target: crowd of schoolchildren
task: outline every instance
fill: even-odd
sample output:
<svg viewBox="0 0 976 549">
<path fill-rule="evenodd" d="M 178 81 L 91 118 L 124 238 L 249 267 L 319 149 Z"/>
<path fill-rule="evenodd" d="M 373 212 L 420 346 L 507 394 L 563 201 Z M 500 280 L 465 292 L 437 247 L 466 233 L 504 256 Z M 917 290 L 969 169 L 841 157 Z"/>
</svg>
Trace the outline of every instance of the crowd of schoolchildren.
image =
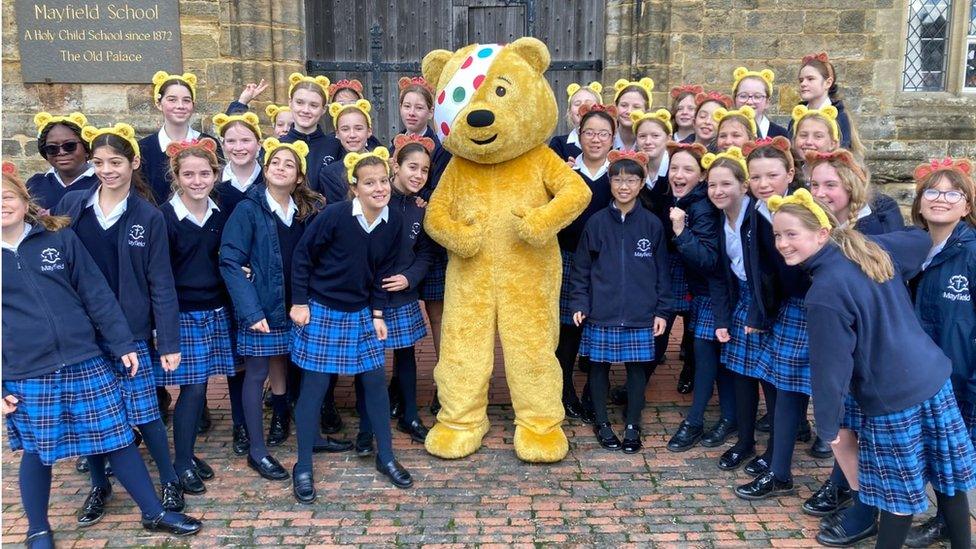
<svg viewBox="0 0 976 549">
<path fill-rule="evenodd" d="M 430 128 L 434 89 L 420 77 L 399 79 L 402 131 L 386 149 L 374 135 L 371 106 L 359 81 L 291 75 L 286 106 L 268 106 L 271 137 L 247 105 L 268 86 L 250 83 L 226 112 L 212 116 L 213 136 L 190 127 L 198 91 L 195 75 L 156 73 L 152 96 L 163 118 L 159 131 L 137 140 L 132 126 L 92 127 L 82 113 L 36 115 L 37 147 L 52 169 L 23 181 L 10 163 L 3 168 L 3 406 L 11 448 L 23 451 L 19 478 L 30 547 L 54 546 L 47 514 L 53 463 L 74 457 L 93 484 L 76 517 L 80 527 L 103 519 L 113 474 L 139 506 L 144 529 L 194 535 L 203 523 L 183 513 L 186 495 L 202 494 L 215 472 L 194 450 L 196 436 L 210 427 L 206 382 L 226 376 L 232 414 L 233 452 L 268 481 L 291 481 L 298 502 L 315 501 L 314 453 L 351 451 L 375 458 L 375 468 L 397 487 L 409 488 L 414 480 L 393 454 L 391 425 L 421 443 L 428 432 L 418 413 L 415 344 L 430 331 L 438 347 L 447 255 L 423 230 L 424 209 L 450 156 Z M 644 395 L 677 317 L 683 318 L 681 393 L 692 393 L 692 403 L 666 446 L 675 453 L 734 442 L 716 462 L 721 470 L 743 469 L 755 479 L 734 489 L 747 501 L 795 494 L 792 460 L 796 442 L 814 439 L 807 416 L 811 396 L 817 436 L 809 452 L 836 460 L 829 478 L 800 508 L 822 519 L 817 541 L 843 547 L 877 534 L 879 547 L 924 546 L 945 538 L 955 547 L 971 547 L 966 491 L 976 486 L 976 309 L 969 286 L 976 278 L 976 192 L 971 161 L 947 158 L 919 165 L 909 228 L 894 201 L 872 188 L 858 134 L 838 92 L 838 76 L 826 53 L 804 57 L 796 71 L 800 97 L 786 129 L 766 117 L 774 90 L 773 71 L 738 68 L 732 74 L 731 95 L 688 84 L 671 89 L 669 109 L 651 107 L 652 79 L 568 86 L 566 116 L 572 131 L 549 144 L 593 190 L 590 206 L 557 236 L 563 260 L 558 358 L 563 371 L 563 402 L 567 418 L 590 423 L 603 449 L 640 452 Z M 359 425 L 355 442 L 329 437 L 343 428 L 333 396 L 337 375 L 354 376 Z M 290 436 L 294 421 L 298 456 L 290 473 L 271 452 Z M 935 489 L 938 514 L 912 529 L 912 516 L 927 509 L 926 485 Z M 624 425 L 619 439 L 608 413 L 608 401 L 623 405 Z M 626 386 L 610 387 L 609 369 L 616 362 L 626 366 Z M 718 393 L 720 419 L 706 426 L 704 413 L 714 391 Z M 158 473 L 158 490 L 137 450 L 144 443 Z M 572 382 L 576 367 L 587 373 L 582 396 Z M 387 385 L 384 364 L 387 349 L 393 354 L 393 380 Z M 756 431 L 770 432 L 764 449 L 757 448 Z M 170 414 L 169 386 L 180 388 Z"/>
</svg>

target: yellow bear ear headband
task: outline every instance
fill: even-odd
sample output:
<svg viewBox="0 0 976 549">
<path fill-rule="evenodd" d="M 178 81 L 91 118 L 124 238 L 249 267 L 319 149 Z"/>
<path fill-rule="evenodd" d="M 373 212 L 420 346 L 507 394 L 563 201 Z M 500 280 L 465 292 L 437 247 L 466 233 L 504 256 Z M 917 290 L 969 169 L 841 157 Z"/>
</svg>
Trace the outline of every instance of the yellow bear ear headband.
<svg viewBox="0 0 976 549">
<path fill-rule="evenodd" d="M 358 110 L 364 115 L 367 123 L 367 126 L 371 128 L 371 116 L 370 118 L 371 105 L 369 101 L 365 99 L 360 99 L 353 103 L 346 104 L 336 103 L 329 104 L 329 112 L 332 118 L 334 128 L 336 126 L 339 116 L 344 112 L 348 110 Z"/>
<path fill-rule="evenodd" d="M 818 116 L 825 120 L 829 128 L 834 141 L 840 142 L 840 133 L 837 121 L 838 112 L 837 108 L 831 105 L 826 106 L 820 109 L 810 109 L 803 105 L 798 105 L 793 108 L 792 114 L 794 133 L 798 130 L 799 124 L 804 118 L 812 116 Z"/>
<path fill-rule="evenodd" d="M 356 166 L 363 160 L 370 157 L 374 157 L 379 159 L 386 163 L 390 159 L 389 151 L 384 147 L 380 146 L 371 151 L 364 153 L 348 153 L 342 161 L 346 169 L 347 180 L 352 184 L 356 184 L 356 179 L 354 176 Z"/>
<path fill-rule="evenodd" d="M 755 120 L 755 110 L 749 106 L 745 105 L 735 110 L 729 110 L 719 107 L 712 114 L 713 119 L 717 124 L 721 124 L 722 120 L 731 116 L 740 116 L 746 119 L 752 132 L 753 137 L 757 135 L 757 126 Z"/>
<path fill-rule="evenodd" d="M 639 126 L 640 123 L 646 120 L 653 120 L 659 122 L 664 128 L 669 136 L 673 131 L 673 127 L 671 123 L 671 115 L 669 111 L 665 109 L 659 109 L 654 112 L 644 112 L 639 110 L 631 111 L 630 115 L 629 115 L 635 129 Z"/>
<path fill-rule="evenodd" d="M 576 93 L 581 90 L 587 90 L 595 94 L 599 103 L 603 89 L 601 82 L 593 81 L 588 84 L 584 87 L 577 83 L 572 83 L 567 86 L 566 90 L 568 99 L 571 100 Z"/>
<path fill-rule="evenodd" d="M 738 67 L 733 72 L 734 83 L 732 89 L 734 94 L 736 91 L 741 81 L 750 77 L 756 77 L 763 81 L 766 87 L 767 96 L 771 96 L 773 91 L 773 84 L 775 77 L 775 75 L 773 71 L 769 69 L 764 69 L 760 71 L 752 71 L 744 67 Z"/>
<path fill-rule="evenodd" d="M 279 149 L 286 148 L 295 153 L 299 160 L 302 174 L 307 174 L 307 169 L 306 158 L 309 152 L 308 145 L 302 141 L 297 141 L 293 143 L 283 143 L 273 136 L 265 139 L 262 145 L 265 152 L 264 161 L 264 166 L 267 167 L 275 154 Z"/>
<path fill-rule="evenodd" d="M 138 143 L 135 138 L 135 131 L 131 125 L 123 123 L 116 123 L 113 127 L 97 128 L 93 126 L 86 126 L 82 128 L 81 135 L 91 147 L 93 141 L 99 136 L 109 134 L 114 135 L 127 141 L 133 149 L 135 156 L 140 156 L 140 149 Z"/>
<path fill-rule="evenodd" d="M 615 95 L 614 96 L 614 103 L 616 103 L 622 93 L 630 87 L 637 87 L 643 90 L 646 94 L 649 100 L 654 87 L 654 83 L 652 79 L 647 76 L 636 81 L 629 81 L 625 79 L 619 79 L 614 84 Z"/>
<path fill-rule="evenodd" d="M 277 116 L 281 113 L 286 112 L 290 112 L 291 108 L 288 105 L 282 106 L 272 104 L 265 107 L 265 112 L 273 124 L 275 123 Z"/>
<path fill-rule="evenodd" d="M 289 82 L 288 97 L 291 98 L 297 85 L 304 82 L 310 83 L 316 85 L 321 89 L 323 97 L 328 101 L 329 95 L 328 91 L 331 84 L 331 81 L 326 76 L 317 76 L 313 77 L 301 74 L 296 72 L 289 75 Z"/>
<path fill-rule="evenodd" d="M 262 135 L 259 126 L 260 122 L 258 116 L 250 111 L 242 114 L 228 115 L 223 113 L 219 113 L 213 116 L 213 121 L 216 131 L 220 137 L 224 137 L 225 128 L 230 124 L 234 122 L 241 122 L 251 130 L 255 134 L 258 141 L 262 140 Z"/>
<path fill-rule="evenodd" d="M 775 195 L 771 196 L 767 201 L 767 206 L 771 212 L 776 213 L 783 205 L 792 204 L 799 205 L 811 211 L 817 219 L 821 227 L 830 230 L 832 226 L 828 217 L 822 207 L 817 204 L 810 193 L 806 189 L 800 188 L 791 195 L 786 197 Z"/>
<path fill-rule="evenodd" d="M 38 138 L 44 130 L 51 125 L 59 123 L 68 123 L 76 126 L 80 129 L 87 125 L 87 118 L 81 112 L 73 112 L 66 116 L 59 116 L 44 112 L 40 112 L 35 115 L 34 120 L 37 130 Z"/>
<path fill-rule="evenodd" d="M 747 161 L 740 148 L 731 145 L 727 150 L 716 154 L 712 153 L 708 153 L 703 156 L 701 162 L 702 167 L 706 170 L 710 169 L 715 162 L 721 159 L 728 159 L 736 163 L 742 168 L 744 173 L 748 176 Z"/>
<path fill-rule="evenodd" d="M 185 84 L 189 88 L 191 95 L 191 99 L 195 101 L 196 97 L 196 92 L 197 76 L 191 73 L 175 74 L 170 74 L 164 71 L 157 71 L 152 78 L 152 82 L 154 86 L 153 93 L 153 97 L 157 102 L 162 99 L 161 94 L 161 90 L 164 83 L 171 80 L 177 80 Z"/>
</svg>

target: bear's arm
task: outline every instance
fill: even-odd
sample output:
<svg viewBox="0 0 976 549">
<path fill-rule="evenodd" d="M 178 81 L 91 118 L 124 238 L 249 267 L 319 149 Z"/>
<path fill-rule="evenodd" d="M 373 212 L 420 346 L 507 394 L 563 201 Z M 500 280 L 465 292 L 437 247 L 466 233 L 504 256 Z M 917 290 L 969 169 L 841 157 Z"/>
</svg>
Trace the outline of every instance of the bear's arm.
<svg viewBox="0 0 976 549">
<path fill-rule="evenodd" d="M 516 216 L 522 218 L 518 228 L 519 236 L 531 245 L 541 246 L 551 242 L 558 232 L 567 226 L 580 215 L 590 202 L 592 193 L 584 181 L 561 159 L 546 145 L 541 145 L 528 154 L 533 155 L 532 165 L 539 165 L 543 183 L 547 191 L 553 198 L 546 205 L 533 209 L 512 211 Z"/>
<path fill-rule="evenodd" d="M 483 236 L 484 222 L 476 212 L 463 212 L 464 219 L 458 220 L 451 216 L 457 196 L 457 188 L 460 178 L 457 159 L 452 159 L 444 171 L 429 201 L 424 221 L 424 228 L 430 237 L 449 251 L 463 258 L 471 258 L 480 251 Z"/>
</svg>

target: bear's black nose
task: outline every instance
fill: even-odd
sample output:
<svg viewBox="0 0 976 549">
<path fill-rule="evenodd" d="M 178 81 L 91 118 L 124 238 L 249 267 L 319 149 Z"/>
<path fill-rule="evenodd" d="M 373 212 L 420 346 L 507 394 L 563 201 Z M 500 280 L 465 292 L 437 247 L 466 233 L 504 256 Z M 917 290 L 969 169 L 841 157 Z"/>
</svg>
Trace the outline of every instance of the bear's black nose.
<svg viewBox="0 0 976 549">
<path fill-rule="evenodd" d="M 493 113 L 488 110 L 476 110 L 469 113 L 466 118 L 468 125 L 472 127 L 486 127 L 492 125 L 495 118 Z"/>
</svg>

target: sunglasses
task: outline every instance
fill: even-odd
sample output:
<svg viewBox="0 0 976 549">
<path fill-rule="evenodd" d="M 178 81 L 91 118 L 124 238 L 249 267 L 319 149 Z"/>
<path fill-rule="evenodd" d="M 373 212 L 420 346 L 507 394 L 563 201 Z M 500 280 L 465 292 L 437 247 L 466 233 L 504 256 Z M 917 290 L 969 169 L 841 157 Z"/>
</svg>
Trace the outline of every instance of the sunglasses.
<svg viewBox="0 0 976 549">
<path fill-rule="evenodd" d="M 79 141 L 70 141 L 59 144 L 45 144 L 41 149 L 42 154 L 46 157 L 59 155 L 58 154 L 62 151 L 69 154 L 74 153 L 81 144 Z"/>
</svg>

